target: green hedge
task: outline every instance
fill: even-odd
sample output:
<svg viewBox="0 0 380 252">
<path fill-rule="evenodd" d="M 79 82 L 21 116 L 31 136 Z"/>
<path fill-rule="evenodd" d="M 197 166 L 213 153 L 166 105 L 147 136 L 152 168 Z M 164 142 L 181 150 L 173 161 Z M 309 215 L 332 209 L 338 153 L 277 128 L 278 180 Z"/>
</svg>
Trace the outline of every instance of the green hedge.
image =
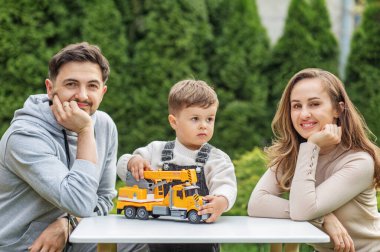
<svg viewBox="0 0 380 252">
<path fill-rule="evenodd" d="M 378 137 L 377 144 L 380 144 L 380 125 L 378 121 L 380 114 L 379 106 L 380 102 L 380 17 L 380 1 L 373 1 L 367 5 L 364 13 L 363 20 L 360 26 L 355 32 L 352 40 L 351 51 L 349 58 L 347 69 L 346 83 L 350 97 L 358 108 L 365 118 L 369 128 L 373 131 L 374 135 Z"/>
</svg>

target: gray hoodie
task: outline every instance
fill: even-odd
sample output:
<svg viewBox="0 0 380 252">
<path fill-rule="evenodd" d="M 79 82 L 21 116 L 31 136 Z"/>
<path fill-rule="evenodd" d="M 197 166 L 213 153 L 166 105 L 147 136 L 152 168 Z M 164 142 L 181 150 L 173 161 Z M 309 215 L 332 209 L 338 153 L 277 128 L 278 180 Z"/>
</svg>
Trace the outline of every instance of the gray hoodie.
<svg viewBox="0 0 380 252">
<path fill-rule="evenodd" d="M 98 164 L 96 165 L 88 161 L 76 159 L 77 134 L 67 130 L 58 124 L 50 108 L 47 95 L 33 95 L 28 98 L 22 109 L 16 111 L 10 127 L 1 138 L 0 149 L 0 251 L 25 251 L 48 225 L 65 213 L 69 213 L 79 217 L 86 217 L 96 215 L 106 215 L 113 207 L 112 199 L 116 196 L 115 184 L 116 174 L 117 139 L 117 129 L 111 118 L 105 112 L 97 111 L 92 115 L 94 126 L 98 157 Z"/>
</svg>

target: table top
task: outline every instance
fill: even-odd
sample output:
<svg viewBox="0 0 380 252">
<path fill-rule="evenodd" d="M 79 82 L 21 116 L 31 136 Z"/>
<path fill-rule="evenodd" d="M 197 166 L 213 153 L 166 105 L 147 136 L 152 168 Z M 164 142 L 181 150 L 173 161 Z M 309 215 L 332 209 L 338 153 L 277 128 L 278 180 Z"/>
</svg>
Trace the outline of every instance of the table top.
<svg viewBox="0 0 380 252">
<path fill-rule="evenodd" d="M 70 237 L 70 242 L 77 243 L 322 243 L 329 242 L 329 236 L 308 222 L 298 222 L 287 219 L 257 218 L 245 216 L 222 216 L 214 223 L 208 224 L 204 223 L 198 224 L 191 224 L 185 220 L 169 217 L 161 217 L 157 219 L 142 220 L 134 219 L 127 219 L 122 215 L 110 215 L 108 216 L 102 216 L 86 218 L 82 219 L 78 226 L 73 232 Z"/>
</svg>

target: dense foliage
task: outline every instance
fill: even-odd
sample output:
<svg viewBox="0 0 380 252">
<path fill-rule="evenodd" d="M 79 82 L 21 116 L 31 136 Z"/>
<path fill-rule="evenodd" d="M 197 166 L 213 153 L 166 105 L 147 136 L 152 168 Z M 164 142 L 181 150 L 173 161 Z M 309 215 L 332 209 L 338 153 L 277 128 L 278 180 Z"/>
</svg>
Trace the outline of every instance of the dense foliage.
<svg viewBox="0 0 380 252">
<path fill-rule="evenodd" d="M 47 64 L 51 56 L 66 44 L 84 41 L 99 45 L 111 64 L 111 76 L 107 83 L 108 91 L 100 108 L 109 113 L 116 123 L 119 131 L 119 153 L 129 152 L 153 140 L 175 139 L 174 133 L 167 123 L 167 95 L 170 88 L 174 83 L 187 78 L 204 79 L 214 86 L 220 98 L 220 106 L 215 136 L 212 143 L 221 148 L 231 155 L 264 143 L 269 134 L 265 135 L 261 129 L 269 129 L 262 117 L 265 113 L 266 85 L 260 72 L 260 65 L 268 49 L 268 44 L 264 29 L 260 24 L 255 4 L 246 0 L 230 4 L 228 0 L 218 3 L 218 8 L 223 9 L 228 5 L 230 18 L 222 32 L 216 32 L 216 28 L 210 20 L 214 14 L 209 14 L 209 9 L 204 0 L 188 1 L 120 0 L 108 1 L 41 1 L 37 4 L 29 1 L 13 2 L 1 1 L 0 26 L 1 31 L 0 58 L 1 71 L 0 78 L 2 85 L 0 92 L 0 135 L 6 130 L 16 109 L 21 107 L 28 95 L 45 92 L 44 80 L 47 76 Z M 236 52 L 235 56 L 223 59 L 230 54 L 228 40 L 234 45 Z M 210 68 L 213 63 L 218 61 L 227 67 Z M 239 11 L 246 11 L 244 17 L 240 18 Z M 218 29 L 223 26 L 221 17 Z M 247 23 L 246 27 L 241 27 L 240 23 Z"/>
<path fill-rule="evenodd" d="M 378 121 L 380 117 L 380 111 L 379 107 L 380 101 L 380 21 L 380 1 L 372 1 L 372 3 L 368 4 L 364 14 L 362 24 L 356 31 L 353 37 L 352 42 L 351 52 L 347 69 L 346 83 L 349 94 L 354 103 L 363 115 L 369 127 L 373 132 L 375 136 L 380 137 L 380 125 Z M 379 144 L 379 138 L 376 143 Z"/>
<path fill-rule="evenodd" d="M 128 32 L 127 37 L 131 43 L 129 48 L 130 64 L 124 69 L 124 73 L 130 77 L 130 83 L 117 92 L 124 93 L 125 99 L 123 99 L 124 104 L 119 107 L 119 113 L 124 116 L 119 118 L 120 127 L 121 149 L 131 152 L 138 146 L 143 146 L 154 140 L 173 140 L 175 136 L 168 123 L 167 98 L 170 87 L 180 80 L 189 78 L 206 79 L 208 66 L 204 58 L 205 54 L 206 43 L 212 39 L 211 28 L 207 18 L 207 10 L 203 0 L 189 1 L 164 1 L 147 0 L 143 1 L 130 1 L 120 5 L 120 9 L 124 16 L 131 15 L 132 20 L 124 19 Z"/>
<path fill-rule="evenodd" d="M 210 21 L 212 25 L 214 38 L 208 51 L 209 75 L 212 81 L 216 86 L 221 102 L 216 131 L 216 137 L 213 141 L 216 145 L 230 153 L 238 154 L 257 146 L 262 146 L 266 141 L 269 134 L 269 129 L 266 118 L 267 82 L 262 74 L 264 63 L 269 51 L 269 42 L 264 29 L 260 21 L 255 2 L 250 0 L 231 1 L 227 0 L 220 1 L 208 1 Z M 242 125 L 251 125 L 246 128 Z"/>
<path fill-rule="evenodd" d="M 292 0 L 288 10 L 288 14 L 283 35 L 273 49 L 268 64 L 265 74 L 270 78 L 269 85 L 269 98 L 268 103 L 270 107 L 271 119 L 274 114 L 277 104 L 280 99 L 282 91 L 291 77 L 297 72 L 305 68 L 316 67 L 337 73 L 338 51 L 337 41 L 331 31 L 329 17 L 324 1 Z"/>
</svg>

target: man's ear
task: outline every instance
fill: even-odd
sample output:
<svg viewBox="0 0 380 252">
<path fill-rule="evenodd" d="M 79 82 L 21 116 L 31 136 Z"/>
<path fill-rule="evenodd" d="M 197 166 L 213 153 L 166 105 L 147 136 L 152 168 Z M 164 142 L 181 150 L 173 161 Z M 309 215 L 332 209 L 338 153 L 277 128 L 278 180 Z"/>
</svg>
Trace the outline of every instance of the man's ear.
<svg viewBox="0 0 380 252">
<path fill-rule="evenodd" d="M 103 95 L 107 92 L 108 88 L 105 84 L 102 89 L 102 93 Z"/>
<path fill-rule="evenodd" d="M 53 99 L 54 90 L 52 81 L 50 79 L 46 79 L 45 82 L 45 84 L 47 92 L 49 99 Z"/>
<path fill-rule="evenodd" d="M 174 115 L 170 114 L 169 113 L 168 120 L 171 126 L 175 131 L 177 127 L 176 117 Z"/>
</svg>

